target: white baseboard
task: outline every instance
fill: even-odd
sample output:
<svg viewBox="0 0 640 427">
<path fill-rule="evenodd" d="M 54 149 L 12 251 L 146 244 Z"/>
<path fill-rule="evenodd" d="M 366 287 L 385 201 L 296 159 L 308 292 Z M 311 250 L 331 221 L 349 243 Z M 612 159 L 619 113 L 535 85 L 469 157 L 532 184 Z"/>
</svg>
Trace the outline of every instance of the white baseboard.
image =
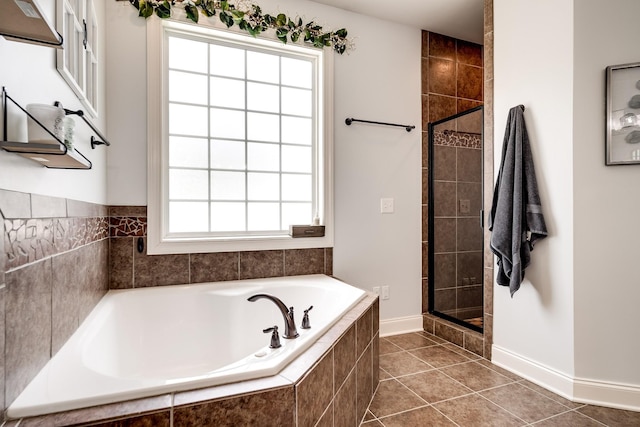
<svg viewBox="0 0 640 427">
<path fill-rule="evenodd" d="M 640 386 L 613 383 L 575 378 L 509 351 L 496 345 L 492 345 L 492 363 L 518 375 L 540 386 L 575 402 L 636 411 L 640 411 Z"/>
<path fill-rule="evenodd" d="M 548 367 L 509 351 L 494 344 L 492 347 L 492 353 L 491 362 L 497 365 L 566 398 L 572 400 L 573 398 L 573 378 L 552 368 Z"/>
<path fill-rule="evenodd" d="M 576 379 L 574 387 L 574 400 L 581 403 L 605 406 L 634 411 L 640 411 L 640 386 L 620 384 L 583 379 Z"/>
<path fill-rule="evenodd" d="M 419 331 L 423 331 L 423 319 L 422 315 L 418 315 L 414 316 L 411 316 L 396 318 L 380 320 L 380 335 L 381 337 Z"/>
</svg>

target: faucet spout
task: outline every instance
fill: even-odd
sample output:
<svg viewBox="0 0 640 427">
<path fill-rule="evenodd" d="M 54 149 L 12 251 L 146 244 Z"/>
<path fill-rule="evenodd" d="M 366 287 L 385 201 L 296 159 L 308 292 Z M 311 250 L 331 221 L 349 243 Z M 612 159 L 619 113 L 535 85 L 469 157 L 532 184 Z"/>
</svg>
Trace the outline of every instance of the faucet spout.
<svg viewBox="0 0 640 427">
<path fill-rule="evenodd" d="M 290 310 L 286 306 L 280 299 L 274 296 L 266 294 L 256 294 L 248 298 L 248 301 L 254 302 L 260 299 L 268 299 L 276 305 L 280 311 L 283 317 L 285 324 L 285 331 L 283 337 L 287 339 L 291 339 L 295 338 L 299 336 L 295 323 L 293 311 L 293 306 Z"/>
</svg>

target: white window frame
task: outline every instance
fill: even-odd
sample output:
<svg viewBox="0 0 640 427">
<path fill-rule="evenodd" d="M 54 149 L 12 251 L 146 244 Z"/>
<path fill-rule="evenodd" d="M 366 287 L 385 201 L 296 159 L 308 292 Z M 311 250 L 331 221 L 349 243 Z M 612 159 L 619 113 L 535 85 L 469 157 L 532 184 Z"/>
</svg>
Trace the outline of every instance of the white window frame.
<svg viewBox="0 0 640 427">
<path fill-rule="evenodd" d="M 97 119 L 99 102 L 98 95 L 98 23 L 93 0 L 56 0 L 56 29 L 63 36 L 64 48 L 57 50 L 56 67 L 58 71 L 92 117 Z M 77 5 L 77 12 L 72 6 L 72 2 Z"/>
<path fill-rule="evenodd" d="M 271 39 L 265 37 L 255 38 L 224 29 L 212 19 L 203 24 L 203 16 L 198 25 L 186 24 L 173 19 L 148 19 L 147 24 L 147 149 L 148 155 L 147 178 L 148 225 L 147 236 L 147 254 L 196 253 L 328 247 L 332 247 L 334 238 L 333 197 L 333 52 L 322 52 L 323 79 L 318 83 L 319 102 L 317 112 L 323 123 L 319 130 L 318 143 L 322 150 L 316 154 L 322 158 L 321 168 L 318 172 L 319 178 L 323 183 L 317 202 L 321 224 L 325 226 L 325 237 L 295 238 L 283 234 L 265 235 L 238 235 L 190 237 L 170 235 L 168 231 L 168 129 L 167 107 L 168 103 L 167 70 L 165 54 L 165 29 L 203 35 L 209 35 L 216 31 L 224 31 L 225 37 L 267 48 L 272 47 L 282 48 L 282 43 L 275 38 Z M 297 45 L 287 45 L 287 49 L 300 52 L 319 51 L 314 48 Z"/>
</svg>

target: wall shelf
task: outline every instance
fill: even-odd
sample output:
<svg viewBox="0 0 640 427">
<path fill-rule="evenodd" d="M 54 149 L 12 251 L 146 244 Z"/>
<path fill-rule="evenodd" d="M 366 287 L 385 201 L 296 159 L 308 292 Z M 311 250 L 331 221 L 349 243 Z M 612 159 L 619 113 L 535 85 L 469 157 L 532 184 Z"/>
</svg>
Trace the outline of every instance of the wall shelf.
<svg viewBox="0 0 640 427">
<path fill-rule="evenodd" d="M 17 154 L 23 157 L 37 162 L 48 168 L 69 169 L 91 169 L 92 165 L 90 161 L 79 152 L 74 149 L 68 150 L 65 145 L 55 144 L 29 143 L 22 142 L 0 141 L 0 147 L 6 151 Z"/>
<path fill-rule="evenodd" d="M 9 40 L 19 41 L 28 43 L 54 47 L 59 49 L 63 49 L 63 40 L 61 35 L 55 31 L 55 30 L 47 20 L 37 4 L 34 0 L 24 0 L 20 1 L 2 1 L 2 13 L 0 13 L 0 35 Z"/>
<path fill-rule="evenodd" d="M 73 148 L 70 149 L 37 119 L 8 95 L 3 86 L 2 91 L 3 125 L 3 137 L 0 141 L 0 148 L 8 152 L 14 153 L 31 160 L 35 161 L 48 168 L 59 169 L 92 169 L 92 162 L 80 152 Z M 52 138 L 50 143 L 21 142 L 11 141 L 7 141 L 7 99 L 15 105 L 47 132 Z M 91 140 L 92 149 L 96 145 L 110 145 L 106 140 L 88 120 L 83 115 L 82 110 L 74 111 L 64 109 L 67 115 L 72 114 L 78 115 L 103 141 L 98 141 L 92 135 Z"/>
</svg>

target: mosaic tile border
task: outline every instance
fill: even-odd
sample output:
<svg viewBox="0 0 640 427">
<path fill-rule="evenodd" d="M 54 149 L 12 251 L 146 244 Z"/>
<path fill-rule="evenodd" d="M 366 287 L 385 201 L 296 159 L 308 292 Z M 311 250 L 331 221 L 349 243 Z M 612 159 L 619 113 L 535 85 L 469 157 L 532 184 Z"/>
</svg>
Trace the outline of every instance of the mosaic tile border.
<svg viewBox="0 0 640 427">
<path fill-rule="evenodd" d="M 481 135 L 471 133 L 453 131 L 449 130 L 443 131 L 434 131 L 434 144 L 437 145 L 465 148 L 482 149 L 482 140 Z"/>
<path fill-rule="evenodd" d="M 109 221 L 106 207 L 101 205 L 39 195 L 0 190 L 0 210 L 3 214 L 3 221 L 4 271 L 10 271 L 31 263 L 109 238 Z"/>
<path fill-rule="evenodd" d="M 146 217 L 139 217 L 117 216 L 115 217 L 110 217 L 109 232 L 110 237 L 145 237 L 147 234 L 147 224 Z"/>
</svg>

